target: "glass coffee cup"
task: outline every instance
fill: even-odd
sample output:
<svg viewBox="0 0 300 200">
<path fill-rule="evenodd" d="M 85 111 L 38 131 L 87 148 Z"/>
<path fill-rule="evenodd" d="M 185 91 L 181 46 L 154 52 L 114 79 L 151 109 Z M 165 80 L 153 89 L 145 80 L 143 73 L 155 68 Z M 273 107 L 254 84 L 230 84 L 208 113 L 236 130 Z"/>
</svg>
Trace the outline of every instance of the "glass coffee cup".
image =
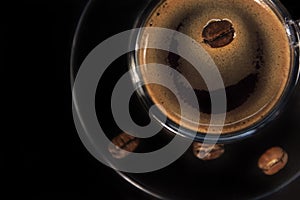
<svg viewBox="0 0 300 200">
<path fill-rule="evenodd" d="M 293 21 L 279 1 L 237 1 L 233 3 L 226 1 L 213 2 L 204 0 L 194 0 L 182 1 L 171 0 L 167 1 L 151 1 L 147 8 L 140 15 L 136 23 L 135 27 L 158 28 L 165 28 L 180 32 L 190 37 L 192 41 L 189 46 L 182 47 L 202 63 L 206 60 L 213 62 L 218 69 L 224 85 L 223 91 L 226 95 L 226 107 L 224 112 L 215 111 L 213 114 L 218 115 L 222 114 L 226 115 L 223 123 L 214 125 L 218 127 L 222 126 L 219 138 L 212 137 L 211 141 L 222 143 L 226 143 L 246 138 L 258 132 L 259 129 L 273 121 L 283 109 L 298 80 L 299 74 L 299 21 Z M 209 125 L 212 115 L 212 103 L 210 99 L 213 93 L 217 93 L 222 89 L 210 90 L 203 75 L 198 72 L 190 62 L 176 54 L 165 50 L 148 48 L 152 43 L 168 43 L 170 48 L 178 48 L 178 38 L 165 42 L 169 38 L 176 37 L 170 33 L 163 34 L 141 30 L 138 36 L 131 38 L 138 48 L 130 56 L 133 83 L 138 87 L 138 94 L 147 111 L 154 105 L 160 105 L 161 111 L 157 116 L 152 116 L 160 123 L 171 132 L 192 138 L 191 132 L 197 132 L 194 139 L 201 142 L 210 140 L 205 136 L 219 134 Z M 149 64 L 166 65 L 177 71 L 179 75 L 175 72 L 170 76 L 166 77 L 160 67 L 146 66 Z M 166 81 L 163 79 L 170 79 L 169 84 L 172 88 L 176 88 L 177 96 L 168 88 L 162 86 L 146 83 Z M 178 95 L 186 105 L 188 111 L 185 116 L 181 115 L 180 106 L 178 102 Z M 198 43 L 205 53 L 193 53 L 193 43 Z M 192 90 L 180 79 L 180 74 L 188 81 Z M 194 104 L 190 98 L 195 94 L 198 102 Z M 167 116 L 167 120 L 160 119 L 159 116 Z M 209 79 L 214 79 L 212 74 Z"/>
</svg>

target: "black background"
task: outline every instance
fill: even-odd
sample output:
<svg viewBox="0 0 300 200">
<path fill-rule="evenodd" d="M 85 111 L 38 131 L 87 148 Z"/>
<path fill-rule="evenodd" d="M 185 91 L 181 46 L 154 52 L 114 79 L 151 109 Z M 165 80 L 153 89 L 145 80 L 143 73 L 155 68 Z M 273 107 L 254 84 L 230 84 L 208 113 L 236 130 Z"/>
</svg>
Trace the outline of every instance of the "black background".
<svg viewBox="0 0 300 200">
<path fill-rule="evenodd" d="M 17 146 L 17 153 L 11 156 L 17 157 L 17 169 L 18 179 L 15 181 L 22 191 L 22 195 L 32 198 L 41 196 L 43 199 L 63 197 L 69 198 L 74 197 L 105 199 L 154 199 L 130 185 L 113 171 L 101 164 L 88 153 L 82 144 L 78 136 L 73 123 L 70 75 L 70 57 L 72 41 L 76 26 L 87 0 L 63 0 L 41 1 L 29 0 L 27 1 L 16 1 L 3 5 L 4 32 L 5 36 L 3 41 L 4 47 L 3 53 L 5 62 L 4 69 L 10 72 L 2 74 L 8 81 L 6 86 L 10 86 L 7 100 L 13 103 L 11 132 L 16 133 L 20 142 Z M 273 195 L 267 199 L 279 199 L 296 200 L 300 194 L 300 178 L 285 189 Z M 300 18 L 300 14 L 293 5 L 294 1 L 283 1 L 295 18 Z M 113 12 L 112 9 L 106 12 Z"/>
</svg>

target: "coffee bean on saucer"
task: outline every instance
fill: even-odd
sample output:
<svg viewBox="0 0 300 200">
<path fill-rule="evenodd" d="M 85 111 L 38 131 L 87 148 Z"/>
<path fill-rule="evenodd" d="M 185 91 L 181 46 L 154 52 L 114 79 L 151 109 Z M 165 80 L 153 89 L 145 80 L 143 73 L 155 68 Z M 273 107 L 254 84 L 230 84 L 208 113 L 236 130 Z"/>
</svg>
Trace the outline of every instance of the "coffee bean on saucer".
<svg viewBox="0 0 300 200">
<path fill-rule="evenodd" d="M 135 137 L 125 133 L 122 133 L 120 134 L 111 140 L 112 143 L 110 143 L 108 149 L 114 158 L 120 159 L 124 158 L 130 154 L 130 152 L 132 152 L 138 147 L 139 143 L 140 142 L 138 138 Z"/>
<path fill-rule="evenodd" d="M 208 144 L 204 144 L 196 142 L 194 142 L 193 145 L 193 152 L 196 157 L 203 160 L 213 160 L 219 158 L 224 152 L 225 151 L 224 146 L 223 144 L 214 144 L 216 145 Z"/>
<path fill-rule="evenodd" d="M 258 163 L 258 167 L 267 175 L 273 175 L 277 173 L 286 166 L 286 165 L 288 161 L 288 154 L 280 147 L 273 147 L 269 149 L 259 158 Z"/>
<path fill-rule="evenodd" d="M 231 22 L 227 20 L 214 20 L 210 22 L 204 27 L 202 34 L 203 40 L 204 38 L 204 43 L 208 44 L 210 47 L 214 48 L 218 48 L 223 47 L 231 43 L 233 40 L 235 36 L 235 31 Z"/>
</svg>

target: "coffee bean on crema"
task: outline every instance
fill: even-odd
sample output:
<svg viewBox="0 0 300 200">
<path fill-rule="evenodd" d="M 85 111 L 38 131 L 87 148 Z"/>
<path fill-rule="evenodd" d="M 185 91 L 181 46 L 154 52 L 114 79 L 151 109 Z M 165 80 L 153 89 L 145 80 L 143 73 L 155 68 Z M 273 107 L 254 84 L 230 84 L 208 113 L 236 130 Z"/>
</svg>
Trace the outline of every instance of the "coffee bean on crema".
<svg viewBox="0 0 300 200">
<path fill-rule="evenodd" d="M 218 48 L 223 47 L 231 43 L 233 40 L 235 36 L 235 31 L 231 22 L 225 19 L 223 20 L 213 20 L 208 23 L 204 28 L 202 32 L 203 41 L 211 47 L 214 48 Z"/>
<path fill-rule="evenodd" d="M 127 156 L 137 148 L 140 142 L 139 139 L 126 133 L 122 133 L 115 137 L 114 137 L 109 145 L 108 149 L 111 154 L 114 158 L 121 159 L 126 157 Z"/>
<path fill-rule="evenodd" d="M 216 145 L 209 144 L 205 144 L 197 142 L 194 142 L 193 145 L 193 152 L 196 157 L 203 160 L 213 160 L 219 158 L 225 151 L 225 149 L 223 144 L 214 144 Z"/>
<path fill-rule="evenodd" d="M 262 154 L 258 161 L 258 167 L 262 170 L 264 174 L 269 175 L 273 175 L 277 173 L 285 167 L 288 161 L 288 156 L 287 152 L 280 147 L 273 147 L 269 149 Z"/>
</svg>

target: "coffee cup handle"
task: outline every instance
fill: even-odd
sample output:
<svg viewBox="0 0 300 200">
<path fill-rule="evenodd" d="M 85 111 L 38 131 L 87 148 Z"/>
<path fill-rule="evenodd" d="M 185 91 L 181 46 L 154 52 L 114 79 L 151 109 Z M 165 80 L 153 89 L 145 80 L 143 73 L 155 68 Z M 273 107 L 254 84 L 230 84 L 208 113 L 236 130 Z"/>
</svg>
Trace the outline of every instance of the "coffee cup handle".
<svg viewBox="0 0 300 200">
<path fill-rule="evenodd" d="M 299 36 L 300 34 L 300 19 L 296 20 L 295 21 L 295 25 L 297 26 L 298 30 L 297 29 Z"/>
<path fill-rule="evenodd" d="M 295 22 L 299 28 L 300 26 L 300 19 L 296 20 Z"/>
<path fill-rule="evenodd" d="M 296 29 L 296 31 L 298 35 L 298 43 L 295 45 L 298 47 L 300 47 L 300 19 L 294 21 Z"/>
<path fill-rule="evenodd" d="M 294 48 L 300 47 L 300 19 L 296 20 L 288 20 L 286 23 L 287 29 L 289 29 L 289 31 L 290 29 L 289 34 L 291 30 L 295 33 L 294 34 L 290 34 L 290 35 L 292 38 L 291 45 L 295 47 Z"/>
<path fill-rule="evenodd" d="M 294 23 L 296 31 L 297 37 L 298 35 L 298 39 L 297 41 L 294 45 L 295 48 L 300 49 L 300 19 L 296 20 L 295 19 Z M 299 83 L 300 75 L 300 55 L 299 57 L 299 63 L 298 70 L 297 74 L 298 74 L 296 82 L 296 84 Z"/>
</svg>

